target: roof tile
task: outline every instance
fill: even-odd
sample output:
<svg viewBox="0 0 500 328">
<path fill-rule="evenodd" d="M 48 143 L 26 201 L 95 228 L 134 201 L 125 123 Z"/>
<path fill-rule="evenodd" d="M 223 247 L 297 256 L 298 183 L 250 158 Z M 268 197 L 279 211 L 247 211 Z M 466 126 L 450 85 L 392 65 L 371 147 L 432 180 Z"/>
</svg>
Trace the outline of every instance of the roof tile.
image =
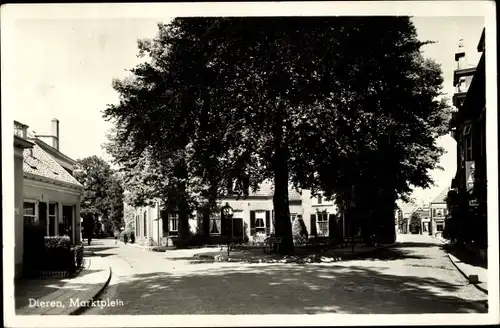
<svg viewBox="0 0 500 328">
<path fill-rule="evenodd" d="M 30 173 L 39 176 L 52 179 L 58 181 L 72 184 L 78 186 L 82 186 L 79 182 L 49 155 L 39 145 L 35 144 L 32 149 L 25 149 L 23 152 L 23 171 L 26 173 Z"/>
<path fill-rule="evenodd" d="M 268 181 L 265 181 L 259 185 L 259 189 L 255 192 L 254 193 L 251 189 L 249 196 L 253 196 L 270 197 L 274 195 L 274 184 Z M 295 188 L 291 187 L 289 187 L 289 200 L 301 200 L 301 195 Z"/>
</svg>

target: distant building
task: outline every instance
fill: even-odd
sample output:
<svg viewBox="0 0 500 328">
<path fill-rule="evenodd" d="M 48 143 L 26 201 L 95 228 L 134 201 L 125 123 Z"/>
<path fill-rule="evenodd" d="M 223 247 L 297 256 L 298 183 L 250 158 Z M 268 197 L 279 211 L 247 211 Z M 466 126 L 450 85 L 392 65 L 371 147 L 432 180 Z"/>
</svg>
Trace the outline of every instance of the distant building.
<svg viewBox="0 0 500 328">
<path fill-rule="evenodd" d="M 233 216 L 231 228 L 234 241 L 246 241 L 263 238 L 274 233 L 274 215 L 273 202 L 274 188 L 271 182 L 267 181 L 260 184 L 259 189 L 254 192 L 248 188 L 248 192 L 240 198 L 233 192 L 234 187 L 228 187 L 227 195 L 218 202 L 223 206 L 228 203 L 233 209 Z M 290 186 L 289 191 L 289 200 L 290 218 L 292 222 L 302 216 L 309 235 L 343 237 L 343 225 L 337 214 L 338 210 L 333 201 L 325 199 L 321 194 L 315 197 L 311 195 L 310 191 L 304 190 L 299 192 Z M 151 206 L 137 208 L 127 207 L 133 214 L 134 218 L 130 228 L 135 234 L 137 243 L 147 245 L 171 245 L 171 239 L 176 237 L 178 233 L 178 215 L 174 213 L 161 213 L 160 201 L 156 200 Z M 189 223 L 191 232 L 206 237 L 207 243 L 217 243 L 225 241 L 225 223 L 221 218 L 221 213 L 214 213 L 209 217 L 205 217 L 200 213 L 193 213 Z"/>
<path fill-rule="evenodd" d="M 485 30 L 483 29 L 477 49 L 482 55 L 476 68 L 467 68 L 462 66 L 465 61 L 465 54 L 461 49 L 454 55 L 457 62 L 457 68 L 454 73 L 454 85 L 457 89 L 452 101 L 457 110 L 453 114 L 451 122 L 451 133 L 457 144 L 457 169 L 456 174 L 452 181 L 449 196 L 449 207 L 452 217 L 455 209 L 474 218 L 478 229 L 474 229 L 476 242 L 487 242 L 486 219 L 487 200 L 486 195 L 487 180 L 486 171 L 486 113 L 485 70 Z M 456 229 L 469 229 L 466 227 L 457 227 Z"/>
<path fill-rule="evenodd" d="M 429 228 L 430 216 L 429 206 L 424 205 L 413 207 L 410 211 L 405 214 L 405 218 L 403 219 L 403 223 L 401 227 L 401 233 L 408 234 L 406 233 L 419 234 L 424 234 L 429 232 Z M 419 220 L 418 222 L 413 221 L 415 214 L 418 216 Z"/>
<path fill-rule="evenodd" d="M 431 235 L 435 236 L 439 236 L 443 233 L 445 226 L 445 219 L 448 213 L 447 204 L 447 196 L 450 189 L 446 188 L 430 203 L 430 227 L 429 231 Z"/>
<path fill-rule="evenodd" d="M 420 230 L 422 234 L 429 234 L 430 232 L 431 211 L 429 207 L 430 206 L 425 206 L 418 208 L 416 212 L 419 215 L 420 219 Z"/>
</svg>

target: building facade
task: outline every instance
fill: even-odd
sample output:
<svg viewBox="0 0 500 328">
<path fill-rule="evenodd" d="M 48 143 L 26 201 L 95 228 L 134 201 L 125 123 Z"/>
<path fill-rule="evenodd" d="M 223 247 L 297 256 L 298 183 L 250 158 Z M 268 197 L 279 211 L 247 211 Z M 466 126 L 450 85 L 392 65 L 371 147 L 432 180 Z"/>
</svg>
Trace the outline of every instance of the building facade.
<svg viewBox="0 0 500 328">
<path fill-rule="evenodd" d="M 18 122 L 14 122 L 15 130 L 15 145 L 21 139 L 24 144 L 22 152 L 16 150 L 15 174 L 16 184 L 16 264 L 19 274 L 22 270 L 24 243 L 24 230 L 28 225 L 37 224 L 45 227 L 46 236 L 66 235 L 70 238 L 73 244 L 81 244 L 80 223 L 80 203 L 83 187 L 73 176 L 76 162 L 59 151 L 59 121 L 54 119 L 52 123 L 53 127 L 53 141 L 52 145 L 47 144 L 35 135 L 27 133 L 27 126 Z M 19 177 L 22 169 L 22 179 Z"/>
<path fill-rule="evenodd" d="M 24 185 L 23 162 L 23 153 L 25 149 L 31 149 L 34 145 L 34 143 L 28 140 L 27 132 L 28 126 L 15 121 L 14 124 L 14 175 L 15 217 L 15 247 L 14 245 L 15 253 L 15 276 L 18 277 L 22 274 L 23 264 L 23 258 L 24 230 L 23 217 Z"/>
<path fill-rule="evenodd" d="M 255 192 L 249 189 L 247 193 L 240 198 L 229 188 L 228 195 L 219 201 L 220 206 L 228 205 L 232 207 L 233 211 L 232 221 L 229 228 L 235 241 L 245 242 L 262 239 L 274 233 L 274 214 L 273 201 L 274 189 L 271 182 L 267 181 L 260 185 Z M 290 218 L 292 222 L 298 218 L 302 218 L 309 234 L 327 237 L 331 235 L 342 236 L 342 224 L 332 224 L 333 220 L 337 221 L 338 210 L 332 200 L 326 200 L 322 195 L 312 196 L 310 191 L 305 190 L 300 193 L 290 186 L 289 191 L 289 202 Z M 153 206 L 134 208 L 128 207 L 133 213 L 133 223 L 129 229 L 135 233 L 136 243 L 144 245 L 171 245 L 173 237 L 177 236 L 178 230 L 178 217 L 176 213 L 161 213 L 160 201 L 153 201 Z M 201 213 L 193 213 L 192 217 L 189 222 L 191 233 L 205 236 L 208 243 L 218 243 L 224 241 L 225 223 L 221 214 L 217 212 L 205 219 Z"/>
<path fill-rule="evenodd" d="M 456 174 L 452 181 L 448 199 L 448 203 L 450 227 L 450 233 L 457 239 L 467 242 L 472 241 L 485 247 L 487 243 L 487 222 L 486 213 L 487 205 L 486 190 L 487 186 L 486 165 L 486 114 L 485 69 L 485 31 L 484 28 L 476 50 L 481 53 L 481 57 L 475 69 L 464 67 L 465 53 L 459 50 L 456 54 L 457 68 L 454 73 L 454 84 L 456 92 L 453 98 L 453 103 L 457 110 L 453 114 L 451 122 L 451 133 L 457 144 L 457 169 Z"/>
<path fill-rule="evenodd" d="M 446 223 L 445 219 L 448 213 L 447 204 L 446 200 L 450 188 L 447 188 L 441 192 L 430 204 L 430 227 L 429 231 L 431 235 L 438 237 L 442 236 Z"/>
</svg>

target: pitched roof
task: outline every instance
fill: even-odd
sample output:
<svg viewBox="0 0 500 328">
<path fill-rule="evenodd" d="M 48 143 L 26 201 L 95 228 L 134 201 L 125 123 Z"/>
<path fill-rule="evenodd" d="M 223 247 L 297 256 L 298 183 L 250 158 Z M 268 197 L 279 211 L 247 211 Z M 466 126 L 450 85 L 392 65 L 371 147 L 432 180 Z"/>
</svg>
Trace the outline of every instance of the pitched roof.
<svg viewBox="0 0 500 328">
<path fill-rule="evenodd" d="M 82 187 L 82 185 L 68 172 L 51 156 L 46 152 L 36 143 L 31 149 L 25 149 L 23 152 L 23 172 L 65 183 L 73 185 L 77 187 Z"/>
<path fill-rule="evenodd" d="M 430 203 L 446 203 L 447 196 L 449 191 L 448 188 L 446 188 Z"/>
<path fill-rule="evenodd" d="M 253 192 L 253 190 L 250 190 L 249 196 L 271 197 L 274 195 L 274 185 L 273 183 L 269 181 L 265 181 L 259 185 L 259 189 L 257 191 Z M 301 200 L 301 195 L 295 188 L 291 187 L 290 186 L 288 191 L 289 195 L 289 200 Z"/>
</svg>

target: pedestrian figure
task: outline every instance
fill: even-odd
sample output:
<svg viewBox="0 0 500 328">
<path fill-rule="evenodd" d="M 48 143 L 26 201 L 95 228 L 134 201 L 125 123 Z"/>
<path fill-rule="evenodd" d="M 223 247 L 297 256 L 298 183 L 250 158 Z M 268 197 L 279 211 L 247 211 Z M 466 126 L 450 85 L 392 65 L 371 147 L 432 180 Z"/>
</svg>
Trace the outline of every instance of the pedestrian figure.
<svg viewBox="0 0 500 328">
<path fill-rule="evenodd" d="M 114 234 L 115 240 L 115 244 L 117 244 L 118 238 L 118 231 L 115 230 Z"/>
</svg>

